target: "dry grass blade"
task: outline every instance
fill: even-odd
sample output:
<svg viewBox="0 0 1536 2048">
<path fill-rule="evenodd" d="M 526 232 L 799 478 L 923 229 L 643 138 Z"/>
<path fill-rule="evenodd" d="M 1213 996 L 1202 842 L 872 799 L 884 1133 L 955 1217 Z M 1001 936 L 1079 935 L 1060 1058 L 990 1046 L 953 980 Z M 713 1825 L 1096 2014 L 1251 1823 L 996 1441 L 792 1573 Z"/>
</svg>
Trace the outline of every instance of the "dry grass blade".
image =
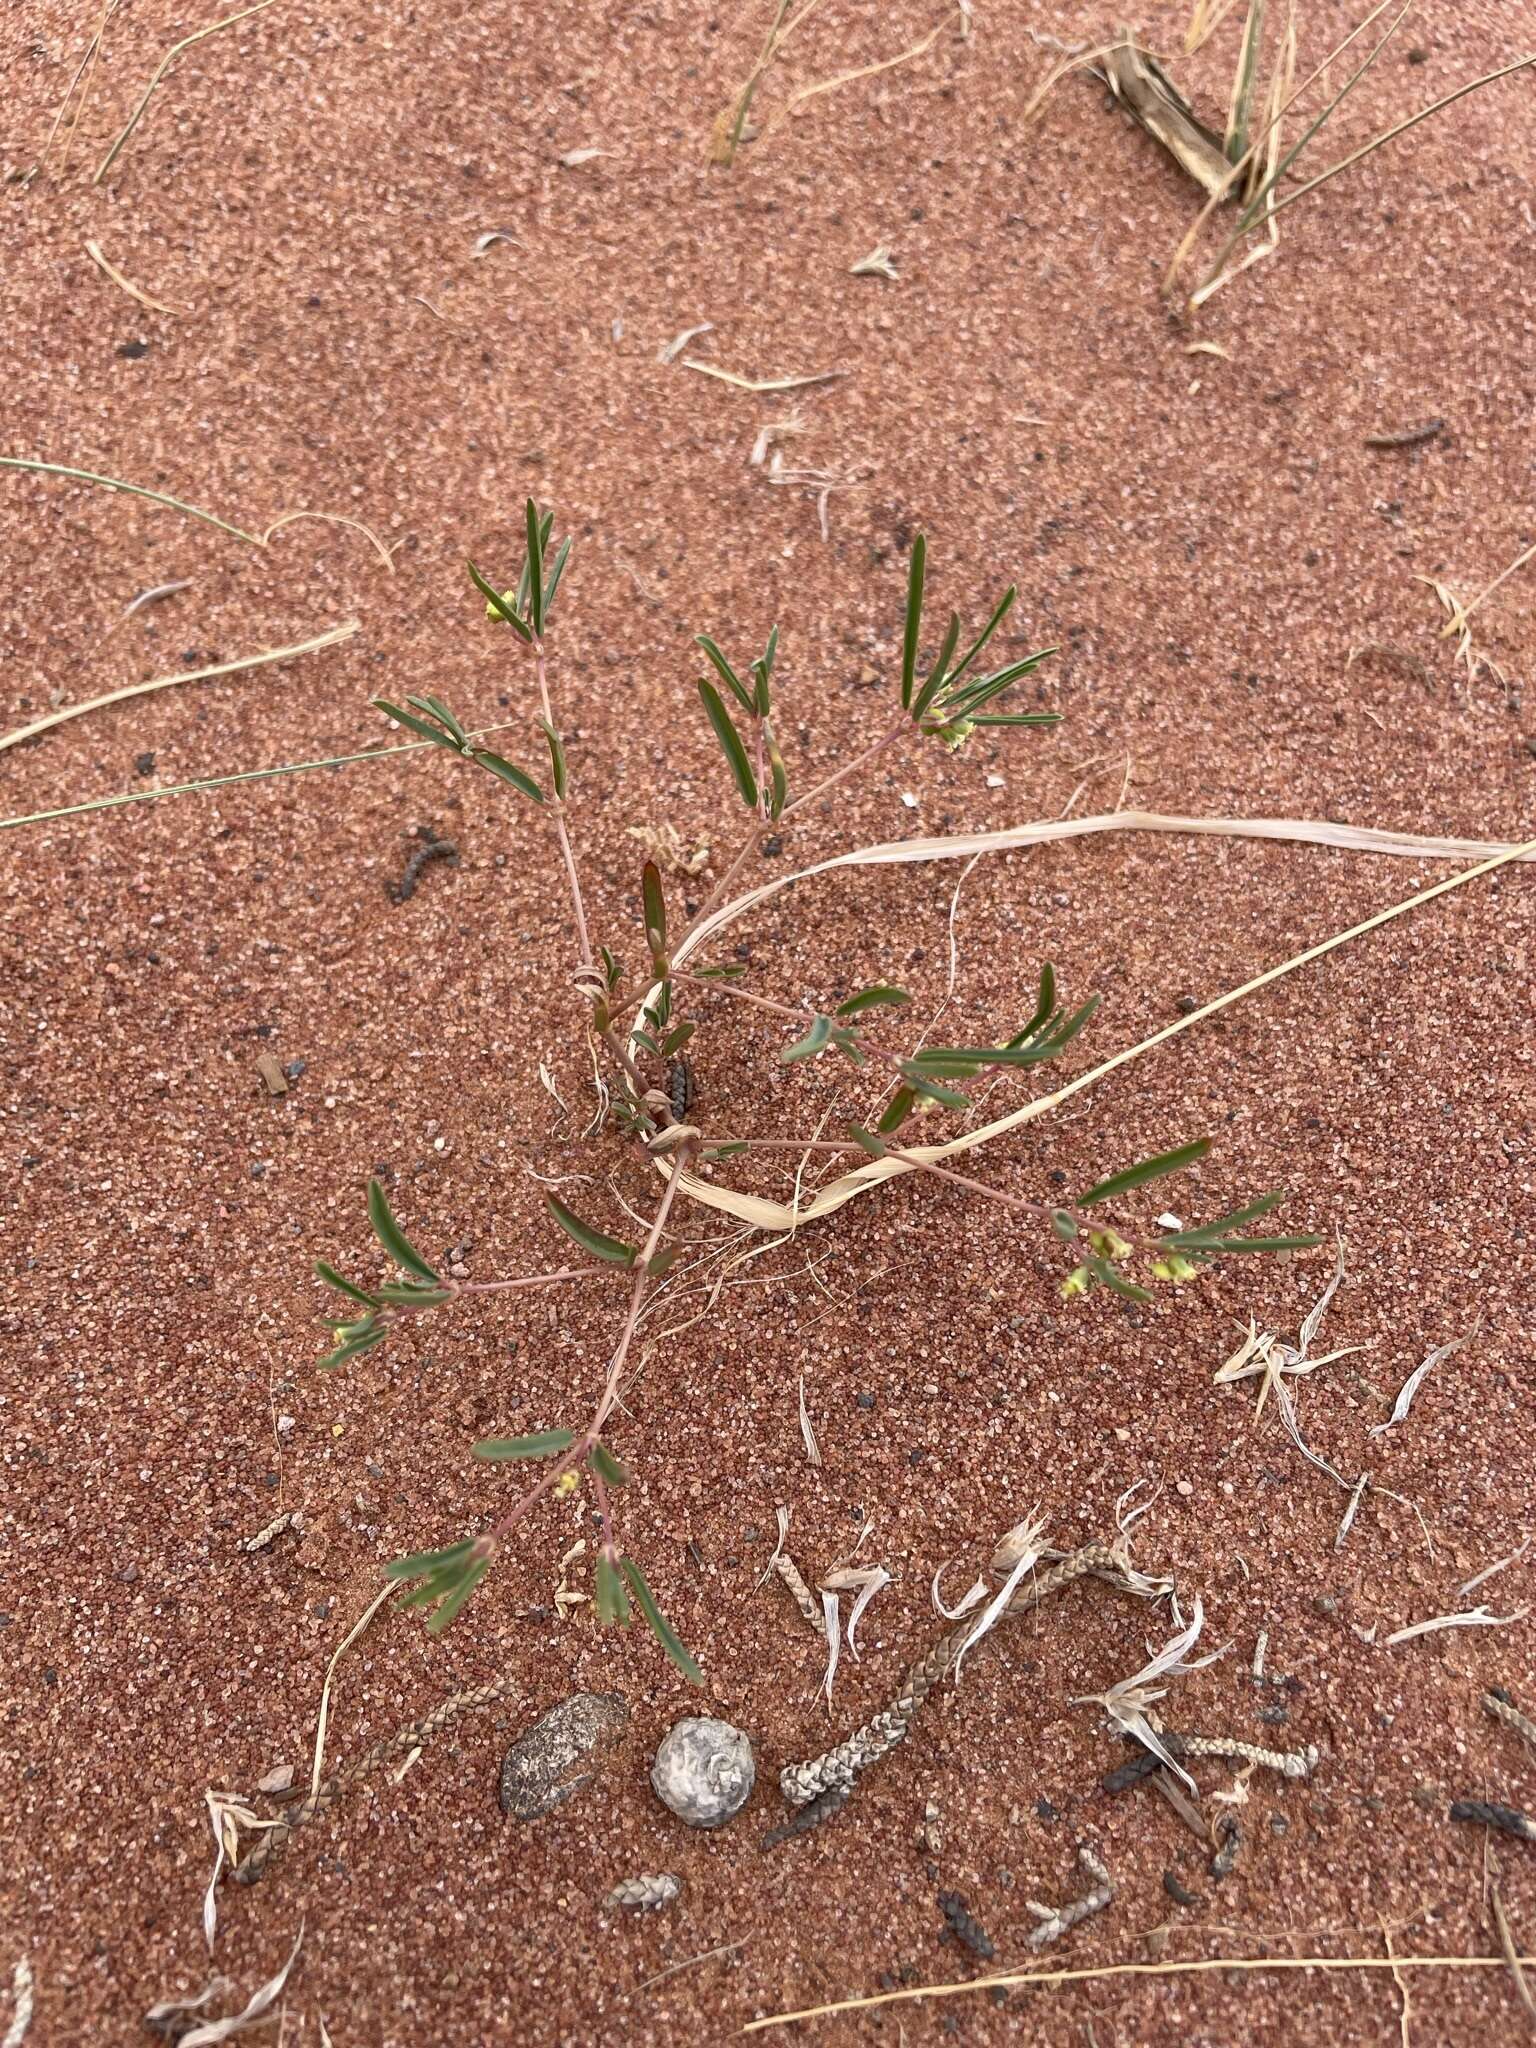
<svg viewBox="0 0 1536 2048">
<path fill-rule="evenodd" d="M 1501 847 L 1488 858 L 1308 948 L 1116 1054 L 1058 1090 L 939 1145 L 910 1148 L 904 1157 L 887 1154 L 822 1187 L 807 1203 L 790 1206 L 702 1180 L 684 1170 L 681 1191 L 702 1204 L 725 1211 L 753 1228 L 789 1231 L 828 1214 L 893 1177 L 972 1149 L 1046 1114 L 1116 1070 L 1232 1004 L 1336 949 L 1510 862 L 1536 859 L 1536 840 Z M 680 968 L 723 929 L 789 884 L 843 868 L 955 858 L 1114 830 L 1175 831 L 1291 840 L 1418 856 L 1484 850 L 1475 842 L 1438 841 L 1316 821 L 1202 820 L 1139 812 L 1123 812 L 1082 819 L 1042 821 L 1002 832 L 885 843 L 843 854 L 765 883 L 720 908 L 688 930 L 673 961 Z M 676 1169 L 663 1157 L 653 1163 L 665 1177 Z"/>
<path fill-rule="evenodd" d="M 1489 1887 L 1489 1901 L 1503 1957 L 1508 1965 L 1521 2004 L 1532 2019 L 1536 2021 L 1536 1999 L 1533 1995 L 1512 1932 L 1500 1888 L 1496 1882 Z"/>
<path fill-rule="evenodd" d="M 1528 1536 L 1515 1551 L 1485 1567 L 1458 1587 L 1458 1597 L 1465 1598 L 1481 1584 L 1501 1573 L 1511 1565 L 1522 1560 L 1529 1550 L 1533 1539 Z"/>
<path fill-rule="evenodd" d="M 704 322 L 681 331 L 671 342 L 662 345 L 658 351 L 656 360 L 659 364 L 668 365 L 675 361 L 689 342 L 714 330 L 714 322 Z"/>
<path fill-rule="evenodd" d="M 762 379 L 744 377 L 707 362 L 687 356 L 682 358 L 683 366 L 737 388 L 756 393 L 775 392 L 818 385 L 843 379 L 852 374 L 844 370 Z"/>
<path fill-rule="evenodd" d="M 1509 578 L 1536 556 L 1536 543 L 1522 552 L 1480 592 L 1466 603 L 1452 606 L 1453 616 L 1442 629 L 1440 637 L 1444 638 L 1464 629 L 1469 616 Z"/>
<path fill-rule="evenodd" d="M 1472 1626 L 1504 1627 L 1513 1625 L 1526 1618 L 1530 1609 L 1520 1609 L 1505 1618 L 1492 1614 L 1484 1605 L 1474 1609 L 1455 1612 L 1433 1617 L 1396 1631 L 1384 1639 L 1384 1646 L 1391 1646 L 1431 1633 L 1451 1629 Z"/>
<path fill-rule="evenodd" d="M 1204 1622 L 1203 1603 L 1196 1595 L 1191 1621 L 1135 1674 L 1112 1685 L 1105 1693 L 1076 1697 L 1072 1704 L 1100 1704 L 1113 1724 L 1156 1756 L 1166 1769 L 1182 1780 L 1193 1791 L 1199 1791 L 1193 1779 L 1173 1758 L 1153 1727 L 1149 1711 L 1168 1689 L 1154 1682 L 1160 1678 L 1180 1676 L 1211 1664 L 1225 1652 L 1221 1649 L 1192 1660 L 1188 1655 L 1202 1631 Z"/>
<path fill-rule="evenodd" d="M 937 39 L 946 24 L 945 18 L 914 45 L 892 57 L 854 68 L 800 89 L 790 97 L 779 118 L 785 118 L 811 99 L 862 79 L 882 73 L 912 61 L 926 53 Z"/>
<path fill-rule="evenodd" d="M 393 574 L 394 566 L 391 552 L 375 531 L 362 521 L 333 513 L 304 509 L 284 514 L 271 523 L 260 538 L 263 546 L 268 545 L 273 534 L 296 521 L 308 519 L 344 526 L 363 534 L 378 554 L 388 570 Z"/>
<path fill-rule="evenodd" d="M 1264 15 L 1264 0 L 1249 0 L 1234 78 L 1223 145 L 1223 154 L 1229 164 L 1236 162 L 1248 153 L 1248 135 L 1253 97 L 1257 81 Z"/>
<path fill-rule="evenodd" d="M 1476 1326 L 1473 1331 L 1451 1340 L 1431 1351 L 1402 1385 L 1387 1421 L 1372 1426 L 1370 1434 L 1378 1435 L 1402 1422 L 1409 1414 L 1415 1396 L 1431 1369 L 1468 1343 L 1477 1332 Z"/>
<path fill-rule="evenodd" d="M 1137 122 L 1211 198 L 1230 191 L 1231 171 L 1219 138 L 1202 123 L 1155 59 L 1128 40 L 1108 51 L 1101 74 L 1115 101 Z"/>
<path fill-rule="evenodd" d="M 254 4 L 201 28 L 170 47 L 161 58 L 132 114 L 103 159 L 94 176 L 93 183 L 100 184 L 143 117 L 150 100 L 167 70 L 182 53 L 199 42 L 266 9 L 275 0 L 256 0 Z"/>
<path fill-rule="evenodd" d="M 131 282 L 107 259 L 98 241 L 87 239 L 84 244 L 86 252 L 111 282 L 133 299 L 150 310 L 173 316 L 182 310 L 154 299 Z"/>
<path fill-rule="evenodd" d="M 966 1996 L 997 1989 L 1030 1988 L 1053 1991 L 1067 1984 L 1146 1978 L 1178 1978 L 1230 1973 L 1313 1971 L 1336 1972 L 1413 1970 L 1504 1970 L 1507 1966 L 1506 1957 L 1414 1956 L 1297 1957 L 1271 1954 L 1266 1956 L 1223 1957 L 1167 1962 L 1122 1963 L 1074 1969 L 1044 1968 L 974 1977 L 955 1982 L 914 1986 L 758 2018 L 743 2025 L 744 2034 L 906 2002 Z M 1536 1957 L 1519 1958 L 1526 1967 L 1536 1968 Z"/>
<path fill-rule="evenodd" d="M 263 2022 L 282 1995 L 299 1953 L 305 1934 L 302 1922 L 294 1944 L 286 1961 L 275 1974 L 254 1993 L 244 2008 L 237 2014 L 198 2025 L 179 2036 L 179 2048 L 214 2048 L 244 2031 Z"/>
<path fill-rule="evenodd" d="M 118 702 L 188 683 L 289 659 L 322 650 L 352 637 L 362 628 L 355 619 L 314 639 L 286 647 L 266 650 L 249 657 L 134 684 L 77 705 L 66 707 L 0 737 L 0 753 L 59 725 Z"/>
<path fill-rule="evenodd" d="M 806 1403 L 804 1374 L 799 1377 L 799 1420 L 802 1437 L 808 1461 L 814 1468 L 822 1467 L 823 1459 Z"/>
<path fill-rule="evenodd" d="M 20 2048 L 30 2027 L 34 2006 L 34 1976 L 29 1956 L 22 1954 L 14 1967 L 11 1990 L 12 2013 L 0 2048 Z"/>
<path fill-rule="evenodd" d="M 0 466 L 26 472 L 65 477 L 98 485 L 110 490 L 142 497 L 190 516 L 256 546 L 265 546 L 264 537 L 247 531 L 210 513 L 164 493 L 78 468 L 32 459 L 0 456 Z"/>
<path fill-rule="evenodd" d="M 323 1683 L 317 1722 L 311 1781 L 311 1798 L 320 1792 L 332 1685 L 338 1664 L 346 1652 L 362 1635 L 378 1610 L 398 1589 L 394 1583 L 387 1581 L 365 1609 L 331 1657 Z"/>
</svg>

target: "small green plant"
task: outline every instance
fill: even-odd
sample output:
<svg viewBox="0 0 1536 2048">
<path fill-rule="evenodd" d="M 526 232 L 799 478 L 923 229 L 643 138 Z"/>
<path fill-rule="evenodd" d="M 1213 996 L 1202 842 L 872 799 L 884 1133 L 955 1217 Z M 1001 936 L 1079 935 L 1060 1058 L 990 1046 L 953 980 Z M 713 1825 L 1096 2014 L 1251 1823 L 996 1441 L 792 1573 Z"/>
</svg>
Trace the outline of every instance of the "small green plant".
<svg viewBox="0 0 1536 2048">
<path fill-rule="evenodd" d="M 506 626 L 530 654 L 548 767 L 546 780 L 483 746 L 437 696 L 374 701 L 383 713 L 502 783 L 550 819 L 567 883 L 578 947 L 574 983 L 615 1085 L 610 1108 L 615 1125 L 671 1170 L 642 1242 L 612 1235 L 549 1195 L 549 1220 L 579 1255 L 579 1263 L 522 1277 L 476 1282 L 439 1273 L 405 1232 L 377 1179 L 368 1184 L 368 1220 L 398 1278 L 366 1288 L 323 1261 L 316 1273 L 349 1303 L 321 1366 L 333 1369 L 382 1343 L 400 1322 L 448 1307 L 464 1296 L 622 1275 L 629 1293 L 603 1385 L 587 1423 L 476 1443 L 477 1459 L 535 1466 L 539 1475 L 485 1531 L 442 1548 L 401 1558 L 387 1568 L 440 1631 L 459 1613 L 510 1537 L 543 1499 L 587 1488 L 600 1533 L 593 1590 L 598 1621 L 627 1626 L 636 1607 L 673 1661 L 696 1682 L 700 1671 L 657 1605 L 640 1566 L 618 1543 L 614 1502 L 629 1476 L 607 1438 L 643 1304 L 678 1254 L 664 1239 L 690 1164 L 775 1147 L 896 1158 L 1027 1217 L 1059 1240 L 1071 1262 L 1060 1289 L 1069 1299 L 1098 1289 L 1145 1302 L 1155 1283 L 1182 1284 L 1222 1257 L 1312 1246 L 1313 1236 L 1244 1236 L 1282 1197 L 1271 1193 L 1210 1224 L 1149 1234 L 1105 1215 L 1106 1206 L 1194 1163 L 1210 1149 L 1204 1137 L 1109 1174 L 1068 1202 L 1035 1201 L 960 1174 L 899 1142 L 908 1120 L 967 1112 L 975 1084 L 1057 1059 L 1093 1017 L 1096 999 L 1065 1009 L 1050 965 L 1042 967 L 1032 1011 L 1019 1029 L 999 1043 L 901 1047 L 876 1030 L 909 1004 L 906 990 L 879 980 L 827 1009 L 803 1009 L 736 985 L 743 971 L 736 963 L 692 970 L 677 965 L 663 880 L 654 861 L 643 866 L 638 902 L 645 968 L 631 981 L 614 949 L 593 942 L 568 822 L 571 780 L 546 675 L 550 619 L 571 549 L 567 539 L 550 558 L 553 516 L 526 505 L 526 557 L 517 587 L 506 592 L 468 565 L 490 622 Z M 1056 712 L 1000 709 L 1011 691 L 1055 650 L 1047 648 L 986 671 L 979 662 L 1017 598 L 1010 586 L 961 654 L 962 619 L 951 611 L 936 655 L 923 660 L 926 543 L 918 536 L 911 553 L 896 714 L 879 738 L 797 797 L 773 725 L 779 629 L 743 671 L 705 634 L 696 641 L 712 674 L 696 681 L 700 701 L 750 823 L 739 851 L 689 925 L 696 931 L 724 900 L 765 837 L 907 736 L 959 748 L 978 728 L 1052 725 Z M 787 1039 L 778 1058 L 792 1066 L 830 1054 L 888 1080 L 892 1091 L 874 1130 L 850 1123 L 844 1139 L 742 1138 L 700 1129 L 670 1077 L 699 1020 L 679 1013 L 722 995 L 784 1019 Z"/>
</svg>

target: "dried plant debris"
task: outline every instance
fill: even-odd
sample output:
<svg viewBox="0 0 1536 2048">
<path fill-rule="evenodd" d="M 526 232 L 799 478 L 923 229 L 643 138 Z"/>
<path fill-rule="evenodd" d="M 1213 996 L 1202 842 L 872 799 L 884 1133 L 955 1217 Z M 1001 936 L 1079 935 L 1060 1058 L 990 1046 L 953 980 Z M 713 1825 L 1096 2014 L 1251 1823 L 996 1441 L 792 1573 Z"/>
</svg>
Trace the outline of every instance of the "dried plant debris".
<svg viewBox="0 0 1536 2048">
<path fill-rule="evenodd" d="M 656 359 L 659 364 L 668 365 L 677 360 L 689 343 L 714 330 L 714 322 L 704 322 L 682 330 L 669 342 L 665 343 L 659 348 Z"/>
<path fill-rule="evenodd" d="M 11 1990 L 11 2014 L 0 2048 L 20 2048 L 30 2028 L 34 2006 L 34 1974 L 29 1957 L 23 1954 L 17 1961 L 13 1971 Z"/>
<path fill-rule="evenodd" d="M 238 1547 L 245 1553 L 256 1554 L 267 1548 L 281 1535 L 291 1529 L 297 1534 L 303 1530 L 303 1514 L 297 1510 L 283 1510 L 258 1532 L 250 1537 L 242 1539 Z M 283 1076 L 283 1090 L 278 1092 L 286 1092 L 287 1085 L 286 1076 Z"/>
<path fill-rule="evenodd" d="M 857 1662 L 859 1654 L 856 1639 L 857 1625 L 875 1595 L 892 1581 L 892 1575 L 883 1565 L 873 1564 L 868 1566 L 843 1566 L 827 1574 L 821 1583 L 823 1594 L 839 1595 L 849 1591 L 856 1595 L 846 1626 L 846 1642 L 851 1655 Z M 832 1611 L 834 1618 L 838 1612 L 838 1605 L 835 1601 Z"/>
<path fill-rule="evenodd" d="M 304 1930 L 302 1923 L 292 1949 L 283 1966 L 255 1992 L 240 2012 L 220 2019 L 193 2023 L 188 2029 L 181 2022 L 230 1988 L 226 1981 L 217 1979 L 192 2001 L 164 2001 L 151 2008 L 144 2018 L 146 2026 L 180 2048 L 212 2048 L 265 2021 L 283 1994 L 303 1942 Z"/>
<path fill-rule="evenodd" d="M 1232 165 L 1224 152 L 1222 140 L 1196 116 L 1193 109 L 1151 54 L 1127 41 L 1104 53 L 1100 65 L 1090 67 L 1134 121 L 1169 153 L 1175 162 L 1214 200 L 1233 192 Z"/>
<path fill-rule="evenodd" d="M 1438 1364 L 1468 1343 L 1477 1333 L 1478 1327 L 1432 1350 L 1413 1371 L 1400 1390 L 1387 1421 L 1372 1426 L 1370 1434 L 1378 1435 L 1404 1421 L 1409 1415 L 1414 1399 L 1427 1375 Z"/>
<path fill-rule="evenodd" d="M 1091 1848 L 1081 1846 L 1078 1858 L 1081 1867 L 1092 1882 L 1092 1889 L 1080 1898 L 1058 1909 L 1050 1908 L 1032 1900 L 1026 1902 L 1028 1908 L 1040 1922 L 1028 1937 L 1027 1945 L 1034 1950 L 1044 1948 L 1059 1939 L 1083 1920 L 1104 1910 L 1114 1898 L 1114 1887 L 1106 1867 Z"/>
<path fill-rule="evenodd" d="M 392 902 L 403 905 L 416 893 L 419 878 L 425 867 L 436 861 L 445 861 L 453 866 L 459 865 L 459 853 L 455 843 L 444 837 L 440 837 L 429 824 L 417 828 L 416 837 L 422 842 L 410 855 L 399 883 L 386 885 Z"/>
<path fill-rule="evenodd" d="M 1387 1647 L 1431 1633 L 1448 1629 L 1475 1626 L 1508 1627 L 1524 1619 L 1530 1610 L 1525 1607 L 1505 1617 L 1499 1617 L 1481 1605 L 1474 1609 L 1454 1612 L 1430 1618 L 1395 1631 L 1383 1640 Z"/>
<path fill-rule="evenodd" d="M 1219 1818 L 1216 1826 L 1222 1839 L 1210 1866 L 1212 1879 L 1219 1883 L 1230 1875 L 1236 1864 L 1244 1840 L 1236 1814 L 1225 1812 Z"/>
<path fill-rule="evenodd" d="M 765 1850 L 812 1831 L 840 1810 L 851 1795 L 851 1782 L 833 1783 L 762 1837 L 760 1847 Z"/>
<path fill-rule="evenodd" d="M 967 1898 L 957 1891 L 940 1891 L 936 1897 L 949 1934 L 972 1953 L 983 1960 L 994 1960 L 996 1955 L 995 1946 L 979 1922 L 970 1911 Z"/>
<path fill-rule="evenodd" d="M 1452 1802 L 1449 1811 L 1451 1820 L 1485 1826 L 1523 1841 L 1536 1843 L 1536 1822 L 1521 1811 L 1499 1803 L 1468 1799 Z"/>
<path fill-rule="evenodd" d="M 1240 1760 L 1249 1766 L 1269 1769 L 1288 1779 L 1305 1779 L 1317 1766 L 1319 1752 L 1311 1746 L 1299 1751 L 1277 1751 L 1236 1738 L 1193 1734 L 1183 1735 L 1159 1727 L 1158 1740 L 1175 1758 L 1214 1758 Z M 1107 1774 L 1101 1782 L 1105 1792 L 1116 1793 L 1130 1788 L 1153 1776 L 1162 1765 L 1162 1759 L 1147 1749 Z"/>
<path fill-rule="evenodd" d="M 576 1768 L 611 1747 L 629 1721 L 628 1703 L 621 1694 L 578 1692 L 548 1711 L 508 1749 L 501 1769 L 499 1796 L 503 1812 L 526 1823 L 549 1813 L 590 1782 L 592 1772 Z"/>
<path fill-rule="evenodd" d="M 851 266 L 850 274 L 857 276 L 873 275 L 897 282 L 898 276 L 893 252 L 888 245 L 881 243 L 872 251 Z"/>
<path fill-rule="evenodd" d="M 804 1619 L 817 1635 L 825 1641 L 827 1631 L 825 1615 L 787 1551 L 778 1555 L 773 1562 L 772 1569 L 789 1591 Z"/>
<path fill-rule="evenodd" d="M 683 366 L 748 392 L 763 393 L 783 391 L 828 383 L 846 378 L 851 373 L 841 369 L 809 374 L 762 378 L 745 377 L 698 359 L 685 356 L 682 360 Z"/>
<path fill-rule="evenodd" d="M 1536 1723 L 1519 1709 L 1509 1692 L 1503 1687 L 1493 1687 L 1483 1694 L 1482 1704 L 1489 1713 L 1519 1734 L 1532 1749 L 1536 1751 Z"/>
<path fill-rule="evenodd" d="M 799 1377 L 799 1422 L 807 1459 L 812 1467 L 819 1468 L 823 1463 L 823 1457 L 807 1407 L 804 1374 Z"/>
<path fill-rule="evenodd" d="M 670 1873 L 640 1875 L 620 1881 L 605 1897 L 602 1903 L 604 1910 L 654 1911 L 674 1901 L 682 1891 L 682 1879 Z"/>
<path fill-rule="evenodd" d="M 1446 423 L 1441 417 L 1398 431 L 1364 436 L 1364 447 L 1377 450 L 1388 450 L 1412 448 L 1434 440 L 1445 431 Z"/>
<path fill-rule="evenodd" d="M 1135 1674 L 1114 1684 L 1105 1693 L 1077 1697 L 1072 1704 L 1101 1704 L 1112 1724 L 1136 1739 L 1194 1791 L 1198 1790 L 1194 1780 L 1176 1763 L 1153 1726 L 1150 1712 L 1155 1702 L 1163 1698 L 1168 1688 L 1154 1681 L 1203 1669 L 1224 1653 L 1222 1649 L 1191 1660 L 1189 1655 L 1204 1626 L 1203 1602 L 1196 1596 L 1191 1620 Z"/>
<path fill-rule="evenodd" d="M 1465 1598 L 1477 1587 L 1523 1559 L 1531 1547 L 1532 1538 L 1528 1536 L 1515 1551 L 1489 1565 L 1464 1582 L 1458 1589 L 1458 1598 Z"/>
<path fill-rule="evenodd" d="M 805 1806 L 835 1787 L 851 1788 L 859 1773 L 890 1753 L 905 1737 L 922 1703 L 953 1668 L 963 1649 L 974 1640 L 977 1624 L 968 1616 L 908 1669 L 899 1692 L 888 1706 L 834 1748 L 808 1761 L 787 1766 L 780 1772 L 780 1792 L 792 1805 Z M 1016 1587 L 1006 1610 L 1011 1614 L 1024 1614 L 1078 1579 L 1095 1574 L 1140 1597 L 1171 1591 L 1171 1582 L 1150 1579 L 1130 1566 L 1123 1535 L 1115 1547 L 1093 1543 L 1061 1558 Z M 1012 1552 L 1006 1538 L 997 1555 L 1006 1559 Z"/>
</svg>

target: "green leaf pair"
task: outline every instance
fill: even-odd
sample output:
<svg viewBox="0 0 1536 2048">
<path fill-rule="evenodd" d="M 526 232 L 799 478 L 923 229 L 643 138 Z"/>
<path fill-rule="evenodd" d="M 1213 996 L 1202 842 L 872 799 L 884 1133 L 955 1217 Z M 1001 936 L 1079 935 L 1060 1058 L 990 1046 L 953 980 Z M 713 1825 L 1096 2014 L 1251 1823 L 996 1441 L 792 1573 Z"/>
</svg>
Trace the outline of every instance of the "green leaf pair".
<svg viewBox="0 0 1536 2048">
<path fill-rule="evenodd" d="M 467 565 L 472 582 L 486 600 L 488 616 L 510 624 L 526 642 L 542 638 L 571 549 L 570 538 L 562 542 L 551 565 L 547 561 L 554 513 L 540 515 L 534 499 L 528 498 L 525 505 L 527 553 L 516 593 L 500 593 L 471 561 Z"/>
<path fill-rule="evenodd" d="M 695 638 L 741 713 L 758 724 L 769 773 L 766 811 L 772 821 L 781 817 L 787 795 L 787 772 L 769 720 L 771 709 L 771 686 L 779 633 L 777 625 L 771 630 L 764 654 L 751 664 L 751 685 L 744 681 L 712 638 L 702 634 Z M 709 721 L 727 761 L 735 786 L 745 805 L 755 811 L 763 807 L 758 775 L 720 690 L 706 678 L 698 678 L 697 687 Z"/>
<path fill-rule="evenodd" d="M 428 1621 L 429 1633 L 440 1634 L 450 1625 L 490 1566 L 490 1555 L 481 1551 L 475 1539 L 467 1539 L 446 1549 L 418 1554 L 393 1561 L 385 1567 L 386 1577 L 403 1582 L 420 1581 L 400 1604 L 433 1608 Z"/>
<path fill-rule="evenodd" d="M 422 738 L 484 768 L 538 804 L 546 801 L 540 786 L 525 771 L 495 752 L 473 746 L 463 726 L 438 698 L 410 696 L 405 701 L 416 708 L 415 713 L 381 697 L 371 700 L 375 709 L 418 734 Z M 563 797 L 565 785 L 565 762 L 559 739 L 551 727 L 544 727 L 554 761 L 556 794 Z"/>
</svg>

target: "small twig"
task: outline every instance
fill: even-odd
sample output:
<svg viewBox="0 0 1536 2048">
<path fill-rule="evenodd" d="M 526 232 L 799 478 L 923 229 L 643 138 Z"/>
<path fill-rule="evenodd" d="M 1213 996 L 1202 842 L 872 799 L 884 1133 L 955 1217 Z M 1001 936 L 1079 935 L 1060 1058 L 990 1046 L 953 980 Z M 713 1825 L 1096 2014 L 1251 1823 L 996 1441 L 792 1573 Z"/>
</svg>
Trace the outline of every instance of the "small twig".
<svg viewBox="0 0 1536 2048">
<path fill-rule="evenodd" d="M 1367 448 L 1383 450 L 1411 448 L 1434 439 L 1444 431 L 1446 423 L 1443 419 L 1435 418 L 1420 425 L 1400 431 L 1364 436 L 1364 444 Z"/>
<path fill-rule="evenodd" d="M 86 252 L 108 278 L 130 297 L 150 310 L 174 316 L 181 310 L 152 298 L 127 279 L 106 257 L 98 241 L 87 238 L 84 244 Z"/>
</svg>

